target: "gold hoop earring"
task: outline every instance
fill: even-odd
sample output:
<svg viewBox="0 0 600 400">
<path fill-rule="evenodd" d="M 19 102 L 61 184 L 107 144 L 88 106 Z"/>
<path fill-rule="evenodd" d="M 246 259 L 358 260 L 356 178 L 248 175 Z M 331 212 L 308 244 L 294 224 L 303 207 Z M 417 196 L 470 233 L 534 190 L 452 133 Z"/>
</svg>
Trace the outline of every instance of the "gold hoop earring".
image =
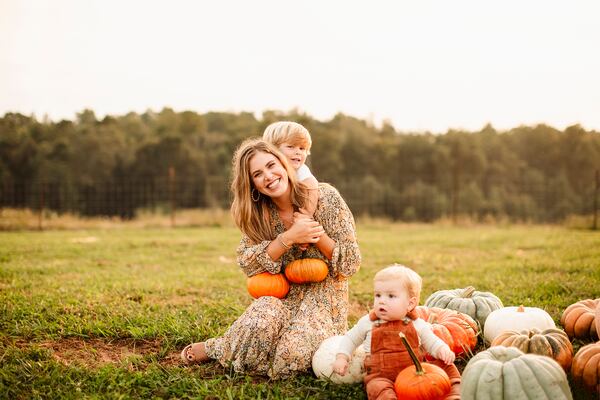
<svg viewBox="0 0 600 400">
<path fill-rule="evenodd" d="M 251 192 L 251 197 L 254 202 L 258 202 L 260 199 L 261 193 L 255 188 L 253 188 Z M 255 199 L 255 190 L 258 194 Z"/>
</svg>

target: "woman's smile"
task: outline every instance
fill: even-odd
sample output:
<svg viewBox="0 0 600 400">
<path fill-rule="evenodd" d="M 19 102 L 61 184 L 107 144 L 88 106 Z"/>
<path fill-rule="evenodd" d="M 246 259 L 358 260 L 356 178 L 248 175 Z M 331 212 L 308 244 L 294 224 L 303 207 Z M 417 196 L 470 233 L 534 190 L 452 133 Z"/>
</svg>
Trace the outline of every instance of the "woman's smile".
<svg viewBox="0 0 600 400">
<path fill-rule="evenodd" d="M 250 159 L 249 165 L 251 174 L 251 178 L 255 188 L 263 194 L 272 198 L 276 198 L 285 194 L 289 189 L 287 172 L 277 157 L 270 153 L 259 152 Z"/>
</svg>

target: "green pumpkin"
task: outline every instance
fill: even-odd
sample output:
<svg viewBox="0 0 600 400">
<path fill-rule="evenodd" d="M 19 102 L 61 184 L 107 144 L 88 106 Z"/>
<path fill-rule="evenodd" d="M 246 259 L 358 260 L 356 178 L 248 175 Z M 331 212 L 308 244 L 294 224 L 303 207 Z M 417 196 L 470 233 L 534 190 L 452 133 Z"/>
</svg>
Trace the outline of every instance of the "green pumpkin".
<svg viewBox="0 0 600 400">
<path fill-rule="evenodd" d="M 442 290 L 436 292 L 429 296 L 425 302 L 425 306 L 451 309 L 468 315 L 478 322 L 480 327 L 482 332 L 488 315 L 495 310 L 503 307 L 501 300 L 493 294 L 489 292 L 483 292 L 477 291 L 472 286 L 462 289 Z"/>
<path fill-rule="evenodd" d="M 515 347 L 495 346 L 472 357 L 463 372 L 461 384 L 461 400 L 485 399 L 492 400 L 524 400 L 529 399 L 552 400 L 572 400 L 572 396 L 565 371 L 556 361 L 549 357 L 535 354 L 525 354 Z"/>
</svg>

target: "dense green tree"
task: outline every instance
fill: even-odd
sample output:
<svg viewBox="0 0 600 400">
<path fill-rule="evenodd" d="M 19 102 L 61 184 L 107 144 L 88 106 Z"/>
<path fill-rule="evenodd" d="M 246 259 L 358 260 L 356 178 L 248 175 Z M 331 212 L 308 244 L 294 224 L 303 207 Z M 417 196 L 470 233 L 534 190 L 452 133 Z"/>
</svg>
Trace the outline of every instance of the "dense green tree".
<svg viewBox="0 0 600 400">
<path fill-rule="evenodd" d="M 318 179 L 336 185 L 355 213 L 409 220 L 429 221 L 455 215 L 467 215 L 473 218 L 506 217 L 516 220 L 559 221 L 572 214 L 592 213 L 596 171 L 600 169 L 600 133 L 575 125 L 561 131 L 546 125 L 522 126 L 501 133 L 489 124 L 476 132 L 452 130 L 444 134 L 398 132 L 388 121 L 378 128 L 368 122 L 340 113 L 328 121 L 319 121 L 300 111 L 265 111 L 258 120 L 253 113 L 175 111 L 165 107 L 158 112 L 130 113 L 98 119 L 92 110 L 82 110 L 73 121 L 54 122 L 16 113 L 7 113 L 0 120 L 0 207 L 37 207 L 41 204 L 60 212 L 73 211 L 85 215 L 116 215 L 130 219 L 141 208 L 187 207 L 228 207 L 231 160 L 234 151 L 245 138 L 260 136 L 269 123 L 280 120 L 292 120 L 301 123 L 312 133 L 313 145 L 308 162 Z"/>
</svg>

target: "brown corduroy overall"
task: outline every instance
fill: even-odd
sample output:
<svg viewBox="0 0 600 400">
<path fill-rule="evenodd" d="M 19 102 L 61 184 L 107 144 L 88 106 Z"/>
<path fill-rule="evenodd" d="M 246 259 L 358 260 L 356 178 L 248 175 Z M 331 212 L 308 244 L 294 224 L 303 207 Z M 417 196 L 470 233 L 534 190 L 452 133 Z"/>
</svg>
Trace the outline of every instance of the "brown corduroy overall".
<svg viewBox="0 0 600 400">
<path fill-rule="evenodd" d="M 400 320 L 387 322 L 380 325 L 374 324 L 372 329 L 371 352 L 365 359 L 364 363 L 367 374 L 364 379 L 368 400 L 379 400 L 398 399 L 394 390 L 394 382 L 399 372 L 405 368 L 413 364 L 411 359 L 399 336 L 399 332 L 403 332 L 419 359 L 423 359 L 419 347 L 419 338 L 411 319 L 407 322 Z M 460 399 L 460 373 L 454 364 L 446 365 L 441 359 L 430 362 L 444 369 L 449 376 L 452 388 L 445 400 L 453 400 Z"/>
</svg>

